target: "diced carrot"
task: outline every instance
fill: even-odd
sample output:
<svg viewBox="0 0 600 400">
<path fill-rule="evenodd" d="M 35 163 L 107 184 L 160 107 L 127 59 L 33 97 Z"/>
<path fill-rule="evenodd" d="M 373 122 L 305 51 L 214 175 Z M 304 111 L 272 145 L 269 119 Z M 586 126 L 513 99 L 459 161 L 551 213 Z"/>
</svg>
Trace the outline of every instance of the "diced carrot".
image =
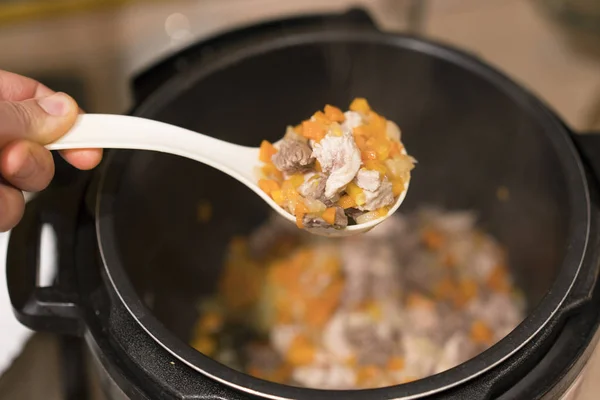
<svg viewBox="0 0 600 400">
<path fill-rule="evenodd" d="M 288 179 L 294 188 L 297 188 L 304 183 L 304 176 L 301 174 L 294 174 Z"/>
<path fill-rule="evenodd" d="M 482 344 L 488 345 L 492 343 L 493 339 L 493 333 L 489 327 L 483 321 L 477 320 L 472 323 L 470 331 L 470 335 L 472 340 L 477 343 Z"/>
<path fill-rule="evenodd" d="M 264 139 L 261 143 L 259 151 L 259 160 L 265 163 L 271 163 L 272 156 L 276 154 L 277 153 L 277 149 L 269 142 L 265 140 Z"/>
<path fill-rule="evenodd" d="M 281 171 L 280 171 L 271 163 L 266 163 L 262 166 L 261 170 L 264 175 L 266 179 L 272 179 L 277 181 L 281 181 L 283 179 L 283 175 Z"/>
<path fill-rule="evenodd" d="M 427 247 L 433 250 L 437 250 L 442 246 L 444 242 L 444 238 L 442 234 L 432 229 L 425 229 L 422 233 L 422 240 Z"/>
<path fill-rule="evenodd" d="M 296 216 L 296 224 L 299 229 L 303 229 L 304 227 L 303 219 L 305 214 L 303 213 L 297 213 Z"/>
<path fill-rule="evenodd" d="M 307 120 L 302 123 L 302 135 L 307 138 L 314 140 L 318 142 L 325 136 L 326 132 L 325 127 L 321 123 L 314 121 Z"/>
<path fill-rule="evenodd" d="M 364 385 L 370 383 L 368 382 L 380 375 L 381 373 L 380 369 L 374 365 L 367 365 L 358 368 L 357 374 L 356 378 L 359 385 Z"/>
<path fill-rule="evenodd" d="M 403 357 L 394 356 L 389 358 L 387 363 L 386 366 L 388 370 L 393 371 L 398 371 L 404 369 L 405 363 Z"/>
<path fill-rule="evenodd" d="M 322 291 L 317 298 L 313 302 L 309 302 L 308 310 L 310 310 L 306 315 L 306 323 L 315 328 L 322 328 L 329 321 L 336 310 L 340 301 L 340 298 L 344 288 L 344 283 L 341 279 L 337 279 Z"/>
<path fill-rule="evenodd" d="M 287 192 L 296 192 L 296 190 L 293 186 L 290 180 L 285 180 L 282 184 L 281 188 L 285 195 L 287 196 L 290 194 Z"/>
<path fill-rule="evenodd" d="M 274 200 L 277 205 L 282 206 L 284 203 L 284 198 L 282 190 L 273 190 L 270 194 L 273 200 Z"/>
<path fill-rule="evenodd" d="M 330 105 L 326 105 L 324 109 L 325 116 L 330 120 L 333 121 L 338 122 L 342 122 L 346 119 L 342 111 L 338 108 Z"/>
<path fill-rule="evenodd" d="M 384 217 L 388 215 L 389 211 L 389 207 L 382 207 L 376 210 L 376 211 L 379 216 L 380 217 Z"/>
<path fill-rule="evenodd" d="M 336 213 L 336 209 L 333 207 L 326 209 L 324 213 L 323 211 L 322 217 L 327 223 L 333 225 L 335 222 Z"/>
<path fill-rule="evenodd" d="M 376 160 L 378 159 L 377 154 L 375 150 L 367 149 L 369 150 L 362 151 L 361 154 L 361 158 L 363 161 L 370 160 Z"/>
<path fill-rule="evenodd" d="M 487 280 L 487 284 L 493 291 L 505 293 L 510 290 L 510 286 L 508 282 L 506 268 L 501 265 L 497 265 L 499 266 L 494 267 Z"/>
<path fill-rule="evenodd" d="M 309 210 L 308 209 L 304 203 L 300 201 L 301 202 L 298 202 L 295 209 L 296 213 L 302 213 L 306 214 Z"/>
<path fill-rule="evenodd" d="M 280 186 L 279 185 L 276 181 L 268 179 L 259 179 L 258 184 L 261 189 L 266 193 L 269 194 L 273 191 L 276 190 L 280 190 Z"/>
<path fill-rule="evenodd" d="M 344 195 L 339 199 L 338 204 L 344 209 L 346 209 L 356 207 L 356 204 L 354 200 L 348 195 Z"/>
<path fill-rule="evenodd" d="M 368 138 L 372 136 L 372 132 L 367 125 L 361 125 L 354 128 L 353 129 L 353 136 L 357 137 Z"/>
<path fill-rule="evenodd" d="M 369 170 L 374 170 L 379 172 L 382 177 L 387 173 L 387 169 L 385 165 L 380 161 L 374 160 L 366 160 L 364 163 L 364 168 L 368 169 Z"/>
<path fill-rule="evenodd" d="M 404 192 L 405 187 L 404 182 L 402 179 L 396 179 L 392 180 L 392 192 L 395 197 L 399 196 L 400 194 Z"/>
<path fill-rule="evenodd" d="M 376 153 L 377 155 L 377 159 L 380 161 L 384 161 L 388 159 L 389 157 L 391 147 L 389 141 L 386 139 L 378 142 L 375 148 Z"/>
<path fill-rule="evenodd" d="M 382 116 L 373 111 L 368 111 L 369 121 L 369 125 L 372 129 L 374 133 L 376 133 L 378 137 L 383 137 L 387 136 L 386 133 L 386 129 L 387 123 L 386 119 Z"/>
<path fill-rule="evenodd" d="M 313 116 L 314 119 L 321 124 L 326 126 L 330 124 L 331 124 L 332 121 L 322 112 L 321 111 L 317 111 Z"/>
<path fill-rule="evenodd" d="M 367 146 L 366 143 L 367 139 L 363 136 L 355 134 L 354 133 L 353 137 L 357 146 L 361 152 L 367 150 Z"/>
<path fill-rule="evenodd" d="M 341 261 L 339 257 L 337 256 L 329 256 L 321 265 L 321 271 L 326 274 L 330 276 L 333 276 L 339 272 L 341 267 Z"/>
<path fill-rule="evenodd" d="M 300 334 L 293 339 L 286 355 L 286 361 L 294 366 L 299 366 L 309 364 L 313 361 L 316 351 L 314 346 L 305 335 Z"/>
<path fill-rule="evenodd" d="M 346 189 L 346 192 L 354 201 L 356 205 L 360 206 L 364 204 L 365 204 L 366 200 L 365 196 L 364 191 L 353 182 L 351 182 L 347 185 Z"/>
<path fill-rule="evenodd" d="M 371 109 L 366 99 L 364 98 L 355 98 L 351 103 L 349 107 L 350 110 L 353 111 L 366 113 L 370 111 Z"/>
<path fill-rule="evenodd" d="M 302 201 L 298 201 L 296 204 L 295 208 L 296 224 L 298 228 L 303 229 L 304 227 L 303 220 L 305 215 L 308 211 L 307 207 L 306 206 Z"/>
</svg>

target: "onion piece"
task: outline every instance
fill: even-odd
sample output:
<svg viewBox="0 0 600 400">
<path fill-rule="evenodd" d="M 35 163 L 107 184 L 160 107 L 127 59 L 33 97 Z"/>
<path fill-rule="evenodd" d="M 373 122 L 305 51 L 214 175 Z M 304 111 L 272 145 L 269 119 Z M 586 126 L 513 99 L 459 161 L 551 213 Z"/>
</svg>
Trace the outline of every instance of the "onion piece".
<svg viewBox="0 0 600 400">
<path fill-rule="evenodd" d="M 379 211 L 375 209 L 375 211 L 368 212 L 359 216 L 356 217 L 356 221 L 358 224 L 362 224 L 370 222 L 378 219 L 382 217 Z"/>
</svg>

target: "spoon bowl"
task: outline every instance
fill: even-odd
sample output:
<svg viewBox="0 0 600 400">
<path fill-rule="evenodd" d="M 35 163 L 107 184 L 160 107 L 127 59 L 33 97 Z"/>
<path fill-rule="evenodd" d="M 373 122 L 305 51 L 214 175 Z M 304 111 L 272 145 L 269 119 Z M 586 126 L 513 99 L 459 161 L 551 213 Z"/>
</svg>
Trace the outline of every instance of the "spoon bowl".
<svg viewBox="0 0 600 400">
<path fill-rule="evenodd" d="M 58 150 L 92 148 L 101 148 L 146 150 L 167 153 L 184 157 L 206 164 L 227 174 L 244 184 L 258 195 L 277 212 L 292 223 L 296 223 L 295 217 L 279 205 L 259 187 L 256 168 L 259 164 L 259 148 L 237 145 L 173 125 L 140 117 L 105 114 L 84 114 L 79 116 L 73 128 L 58 140 L 45 146 L 48 150 Z M 380 223 L 396 211 L 403 201 L 408 190 L 409 182 L 407 182 L 404 189 L 386 216 L 361 224 L 348 226 L 344 229 L 322 228 L 309 228 L 304 230 L 316 235 L 328 237 L 343 237 L 367 232 Z"/>
</svg>

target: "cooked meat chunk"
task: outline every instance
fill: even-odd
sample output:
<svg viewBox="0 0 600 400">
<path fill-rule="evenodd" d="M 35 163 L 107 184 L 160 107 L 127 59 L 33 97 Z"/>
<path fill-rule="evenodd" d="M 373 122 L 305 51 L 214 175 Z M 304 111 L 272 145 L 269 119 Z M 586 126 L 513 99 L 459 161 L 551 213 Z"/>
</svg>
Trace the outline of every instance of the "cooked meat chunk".
<svg viewBox="0 0 600 400">
<path fill-rule="evenodd" d="M 353 180 L 360 168 L 362 162 L 360 152 L 351 134 L 345 134 L 338 136 L 329 133 L 318 143 L 314 144 L 313 155 L 319 162 L 324 172 L 328 174 L 325 191 L 325 198 L 332 198 L 345 188 L 347 184 Z"/>
<path fill-rule="evenodd" d="M 346 279 L 346 286 L 342 295 L 341 304 L 344 309 L 351 309 L 370 299 L 379 299 L 388 298 L 401 290 L 401 281 L 399 277 L 399 272 L 394 266 L 396 262 L 393 250 L 388 244 L 379 244 L 375 241 L 357 240 L 348 240 L 341 244 L 342 250 L 343 269 Z"/>
<path fill-rule="evenodd" d="M 353 129 L 363 124 L 363 120 L 361 115 L 357 112 L 351 111 L 344 112 L 345 120 L 341 125 L 342 131 L 346 134 L 352 134 Z"/>
<path fill-rule="evenodd" d="M 380 173 L 374 170 L 368 170 L 362 167 L 358 172 L 355 179 L 355 183 L 361 188 L 365 190 L 371 191 L 375 191 L 379 188 L 381 184 Z"/>
<path fill-rule="evenodd" d="M 316 173 L 305 180 L 303 184 L 298 187 L 298 191 L 303 197 L 321 201 L 325 200 L 324 196 L 326 183 L 326 176 L 321 173 Z"/>
<path fill-rule="evenodd" d="M 356 220 L 357 217 L 366 213 L 366 211 L 363 211 L 356 208 L 349 208 L 345 210 L 347 215 L 351 218 L 355 220 Z"/>
<path fill-rule="evenodd" d="M 341 207 L 336 207 L 335 222 L 333 225 L 329 224 L 322 217 L 315 216 L 308 214 L 304 216 L 303 223 L 305 227 L 310 228 L 321 228 L 332 227 L 336 229 L 341 229 L 345 228 L 348 224 L 348 219 L 344 211 Z"/>
<path fill-rule="evenodd" d="M 311 166 L 314 161 L 312 155 L 312 151 L 308 144 L 298 140 L 288 139 L 282 140 L 278 151 L 272 158 L 273 163 L 277 169 L 285 173 L 290 174 L 305 171 Z"/>
<path fill-rule="evenodd" d="M 367 234 L 334 240 L 322 239 L 293 228 L 298 240 L 290 243 L 287 234 L 273 221 L 266 224 L 275 230 L 270 237 L 264 229 L 256 234 L 272 244 L 272 252 L 261 259 L 245 259 L 243 250 L 227 260 L 239 267 L 237 273 L 247 270 L 254 264 L 264 269 L 264 273 L 248 272 L 260 278 L 255 282 L 249 281 L 249 275 L 242 275 L 233 282 L 248 282 L 247 290 L 239 291 L 239 284 L 223 287 L 210 305 L 225 313 L 224 331 L 210 330 L 218 347 L 216 359 L 257 377 L 291 385 L 327 389 L 362 389 L 397 385 L 447 370 L 471 358 L 508 334 L 525 317 L 524 298 L 514 286 L 503 250 L 492 237 L 478 230 L 473 215 L 469 213 L 449 213 L 434 209 L 421 209 L 409 215 L 396 214 Z M 305 206 L 317 215 L 327 208 L 319 201 L 305 199 Z M 240 320 L 236 304 L 251 301 L 247 321 Z M 231 268 L 227 268 L 223 281 L 232 281 Z M 316 219 L 305 221 L 322 227 L 325 221 Z M 325 216 L 329 222 L 334 214 L 330 210 Z M 250 299 L 244 294 L 259 289 Z M 296 186 L 303 181 L 296 177 L 293 182 Z M 197 334 L 206 337 L 207 333 L 198 330 Z M 234 334 L 237 340 L 225 340 Z"/>
<path fill-rule="evenodd" d="M 383 207 L 388 206 L 394 203 L 394 196 L 392 190 L 392 183 L 385 177 L 378 189 L 374 190 L 375 191 L 364 190 L 366 201 L 364 205 L 358 207 L 359 209 L 364 210 L 371 211 L 376 210 Z"/>
<path fill-rule="evenodd" d="M 385 365 L 391 355 L 395 352 L 397 347 L 392 334 L 388 326 L 384 324 L 378 324 L 374 325 L 371 320 L 357 326 L 349 326 L 346 332 L 347 337 L 349 342 L 354 348 L 358 350 L 357 360 L 360 364 L 367 365 Z"/>
</svg>

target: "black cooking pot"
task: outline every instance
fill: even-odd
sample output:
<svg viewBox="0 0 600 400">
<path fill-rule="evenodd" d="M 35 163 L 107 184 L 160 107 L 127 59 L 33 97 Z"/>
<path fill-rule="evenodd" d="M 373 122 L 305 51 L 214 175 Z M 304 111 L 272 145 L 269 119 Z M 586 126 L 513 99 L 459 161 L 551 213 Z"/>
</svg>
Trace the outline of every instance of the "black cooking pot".
<svg viewBox="0 0 600 400">
<path fill-rule="evenodd" d="M 366 97 L 375 109 L 401 126 L 406 147 L 419 161 L 403 211 L 425 204 L 478 211 L 483 225 L 507 247 L 512 270 L 530 305 L 528 317 L 504 339 L 473 359 L 440 374 L 400 386 L 358 391 L 328 391 L 297 388 L 263 381 L 225 367 L 187 346 L 197 314 L 196 300 L 213 292 L 230 237 L 248 233 L 267 217 L 269 209 L 256 195 L 230 177 L 193 161 L 159 153 L 111 151 L 96 174 L 76 172 L 61 164 L 54 185 L 31 204 L 23 221 L 11 234 L 7 270 L 10 295 L 18 320 L 33 329 L 84 336 L 98 364 L 127 398 L 195 398 L 376 399 L 437 397 L 442 398 L 506 398 L 531 399 L 562 394 L 580 372 L 595 344 L 598 319 L 599 218 L 596 162 L 600 161 L 600 136 L 573 134 L 547 107 L 521 87 L 469 54 L 418 38 L 379 32 L 365 13 L 358 11 L 341 16 L 309 17 L 270 23 L 229 33 L 191 47 L 158 64 L 135 80 L 137 106 L 133 114 L 175 124 L 239 144 L 257 146 L 261 139 L 277 140 L 287 124 L 301 120 L 327 103 L 346 107 L 354 96 Z M 37 241 L 42 223 L 50 223 L 59 233 L 59 273 L 56 286 L 36 289 Z M 197 223 L 197 205 L 205 200 L 213 204 L 213 218 L 206 224 Z M 509 189 L 510 201 L 500 201 L 496 195 L 499 186 Z"/>
</svg>

